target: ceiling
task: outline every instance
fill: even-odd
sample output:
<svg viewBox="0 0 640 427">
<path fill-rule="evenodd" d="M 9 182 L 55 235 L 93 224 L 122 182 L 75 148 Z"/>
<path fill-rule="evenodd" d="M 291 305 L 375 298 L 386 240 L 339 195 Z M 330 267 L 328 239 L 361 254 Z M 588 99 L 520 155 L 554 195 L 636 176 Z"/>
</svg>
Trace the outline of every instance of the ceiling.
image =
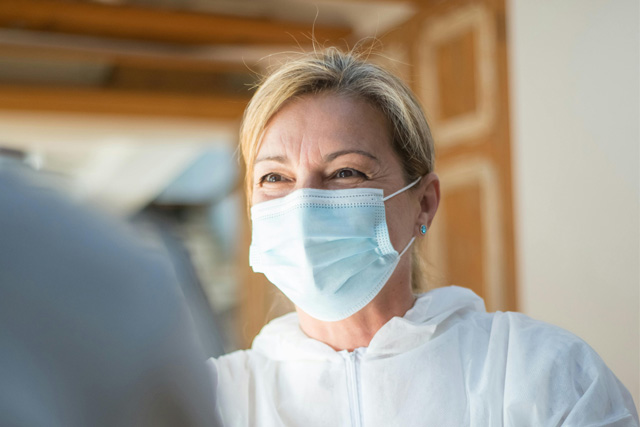
<svg viewBox="0 0 640 427">
<path fill-rule="evenodd" d="M 3 0 L 0 4 L 0 85 L 32 85 L 62 87 L 103 88 L 119 91 L 165 92 L 247 97 L 247 88 L 268 62 L 269 56 L 279 52 L 309 48 L 312 33 L 320 44 L 327 42 L 350 46 L 364 37 L 380 35 L 408 18 L 415 10 L 411 2 L 396 1 L 276 0 L 110 0 L 78 1 L 49 0 Z"/>
</svg>

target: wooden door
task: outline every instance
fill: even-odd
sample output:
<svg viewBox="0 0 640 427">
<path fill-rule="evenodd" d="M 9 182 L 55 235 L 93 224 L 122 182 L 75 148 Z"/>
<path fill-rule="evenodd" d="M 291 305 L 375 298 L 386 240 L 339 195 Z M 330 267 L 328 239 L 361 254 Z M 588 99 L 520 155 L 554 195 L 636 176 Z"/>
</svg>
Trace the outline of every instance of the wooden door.
<svg viewBox="0 0 640 427">
<path fill-rule="evenodd" d="M 406 79 L 421 100 L 434 135 L 436 148 L 436 172 L 441 178 L 442 199 L 439 211 L 427 237 L 421 245 L 421 250 L 431 268 L 432 285 L 454 284 L 470 288 L 483 297 L 489 310 L 515 310 L 515 268 L 508 101 L 508 84 L 504 0 L 434 0 L 421 2 L 421 11 L 399 30 L 393 31 L 383 38 L 385 63 Z"/>
</svg>

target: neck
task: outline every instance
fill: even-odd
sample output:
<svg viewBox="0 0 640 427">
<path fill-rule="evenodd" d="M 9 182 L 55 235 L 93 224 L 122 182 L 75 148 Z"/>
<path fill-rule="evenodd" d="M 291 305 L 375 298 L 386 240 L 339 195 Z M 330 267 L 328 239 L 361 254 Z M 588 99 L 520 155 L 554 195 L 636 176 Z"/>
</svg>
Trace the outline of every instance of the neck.
<svg viewBox="0 0 640 427">
<path fill-rule="evenodd" d="M 381 292 L 370 303 L 357 313 L 343 320 L 332 322 L 319 321 L 297 308 L 301 328 L 305 334 L 330 346 L 336 351 L 345 350 L 352 351 L 357 348 L 367 347 L 378 330 L 392 318 L 397 316 L 402 317 L 415 303 L 416 297 L 412 294 L 410 286 L 402 286 L 399 290 L 387 283 Z"/>
</svg>

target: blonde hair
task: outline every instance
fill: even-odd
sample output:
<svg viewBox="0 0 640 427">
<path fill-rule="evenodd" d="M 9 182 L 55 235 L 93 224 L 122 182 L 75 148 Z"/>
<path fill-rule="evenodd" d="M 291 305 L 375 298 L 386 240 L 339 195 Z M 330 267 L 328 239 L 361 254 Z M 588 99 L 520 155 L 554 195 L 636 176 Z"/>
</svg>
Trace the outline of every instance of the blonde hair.
<svg viewBox="0 0 640 427">
<path fill-rule="evenodd" d="M 253 168 L 265 129 L 272 118 L 288 101 L 307 95 L 326 93 L 350 96 L 368 101 L 387 117 L 392 136 L 392 146 L 402 163 L 406 182 L 410 182 L 433 171 L 434 165 L 434 151 L 432 135 L 419 101 L 401 80 L 386 70 L 365 60 L 362 54 L 355 51 L 343 52 L 333 46 L 326 49 L 301 54 L 285 62 L 264 78 L 245 110 L 240 132 L 240 144 L 246 167 L 246 180 L 247 200 L 251 200 L 253 184 Z M 416 291 L 424 280 L 424 273 L 414 248 L 412 275 L 412 286 Z"/>
</svg>

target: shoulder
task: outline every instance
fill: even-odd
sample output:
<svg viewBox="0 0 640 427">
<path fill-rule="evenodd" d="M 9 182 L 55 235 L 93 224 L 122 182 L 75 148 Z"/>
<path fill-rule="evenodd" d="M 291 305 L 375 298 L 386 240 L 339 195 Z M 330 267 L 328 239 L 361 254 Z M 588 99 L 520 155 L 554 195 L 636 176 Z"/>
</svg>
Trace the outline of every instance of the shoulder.
<svg viewBox="0 0 640 427">
<path fill-rule="evenodd" d="M 506 375 L 515 375 L 526 372 L 528 376 L 519 379 L 528 382 L 543 378 L 543 374 L 556 373 L 555 379 L 561 379 L 570 376 L 575 379 L 579 377 L 588 378 L 597 376 L 599 371 L 607 368 L 595 351 L 584 341 L 573 333 L 548 323 L 534 319 L 521 313 L 507 312 L 484 313 L 480 312 L 461 313 L 461 317 L 453 321 L 454 325 L 467 324 L 461 328 L 476 336 L 476 346 L 484 349 L 489 361 L 503 360 Z"/>
<path fill-rule="evenodd" d="M 250 349 L 248 350 L 240 350 L 215 358 L 209 358 L 208 364 L 216 379 L 218 392 L 222 394 L 239 395 L 249 393 L 250 383 L 255 385 L 256 381 L 263 382 L 261 376 L 269 367 L 270 360 L 255 350 Z"/>
<path fill-rule="evenodd" d="M 485 313 L 486 321 L 489 326 L 490 337 L 502 340 L 514 350 L 520 348 L 530 350 L 536 349 L 536 354 L 559 353 L 575 354 L 582 353 L 594 353 L 590 346 L 576 335 L 564 329 L 546 322 L 534 319 L 524 314 L 513 312 L 497 312 L 493 313 Z"/>
<path fill-rule="evenodd" d="M 301 334 L 295 313 L 291 313 L 275 319 L 264 326 L 254 341 L 251 349 L 245 350 L 238 350 L 209 360 L 210 365 L 216 369 L 221 380 L 242 380 L 248 378 L 251 372 L 256 370 L 279 354 L 293 349 L 291 342 L 296 343 L 294 338 Z"/>
<path fill-rule="evenodd" d="M 561 328 L 529 317 L 520 313 L 499 312 L 473 315 L 487 333 L 486 361 L 500 364 L 499 368 L 490 371 L 498 376 L 503 389 L 505 417 L 517 426 L 517 420 L 530 419 L 546 424 L 553 419 L 554 424 L 577 425 L 591 424 L 597 420 L 608 420 L 626 425 L 637 425 L 637 416 L 631 396 L 595 351 L 584 341 L 572 333 Z"/>
<path fill-rule="evenodd" d="M 583 340 L 574 334 L 562 328 L 530 317 L 520 313 L 506 312 L 489 313 L 490 320 L 489 339 L 500 343 L 513 363 L 518 367 L 521 363 L 530 372 L 536 372 L 536 369 L 545 370 L 555 370 L 560 369 L 565 373 L 570 366 L 581 368 L 573 373 L 588 376 L 596 375 L 598 370 L 606 367 L 601 359 L 593 349 Z"/>
<path fill-rule="evenodd" d="M 533 353 L 539 356 L 545 354 L 561 352 L 570 354 L 593 353 L 592 349 L 581 339 L 572 333 L 557 326 L 530 317 L 524 314 L 515 312 L 488 312 L 477 309 L 455 310 L 439 323 L 436 335 L 444 334 L 454 329 L 459 333 L 470 334 L 479 339 L 478 341 L 486 344 L 497 345 L 510 351 L 524 351 L 530 354 L 529 350 L 535 350 Z"/>
<path fill-rule="evenodd" d="M 463 363 L 466 379 L 467 392 L 475 401 L 482 402 L 481 406 L 492 407 L 503 413 L 506 425 L 638 425 L 636 409 L 630 394 L 594 350 L 584 341 L 572 333 L 561 328 L 529 317 L 520 313 L 506 312 L 487 313 L 483 310 L 471 309 L 468 304 L 462 308 L 447 312 L 447 316 L 437 325 L 432 341 L 448 344 L 436 346 L 441 351 L 447 351 L 448 358 L 459 357 Z"/>
<path fill-rule="evenodd" d="M 547 372 L 557 369 L 565 370 L 571 364 L 581 364 L 581 375 L 592 374 L 604 365 L 593 349 L 584 341 L 569 331 L 545 322 L 534 319 L 524 314 L 512 312 L 501 312 L 489 313 L 477 310 L 459 310 L 439 323 L 433 338 L 454 338 L 461 351 L 473 357 L 475 363 L 481 363 L 485 370 L 489 367 L 493 369 L 504 368 L 507 374 L 521 370 L 531 372 Z"/>
<path fill-rule="evenodd" d="M 260 374 L 264 371 L 268 361 L 264 356 L 253 350 L 239 350 L 208 361 L 215 382 L 216 396 L 216 405 L 223 421 L 223 425 L 249 425 L 252 415 L 258 410 L 258 406 L 262 407 L 269 404 L 269 397 L 272 390 Z"/>
<path fill-rule="evenodd" d="M 240 381 L 248 376 L 249 373 L 254 365 L 265 358 L 253 350 L 239 350 L 216 358 L 209 359 L 209 363 L 214 367 L 220 380 Z"/>
</svg>

